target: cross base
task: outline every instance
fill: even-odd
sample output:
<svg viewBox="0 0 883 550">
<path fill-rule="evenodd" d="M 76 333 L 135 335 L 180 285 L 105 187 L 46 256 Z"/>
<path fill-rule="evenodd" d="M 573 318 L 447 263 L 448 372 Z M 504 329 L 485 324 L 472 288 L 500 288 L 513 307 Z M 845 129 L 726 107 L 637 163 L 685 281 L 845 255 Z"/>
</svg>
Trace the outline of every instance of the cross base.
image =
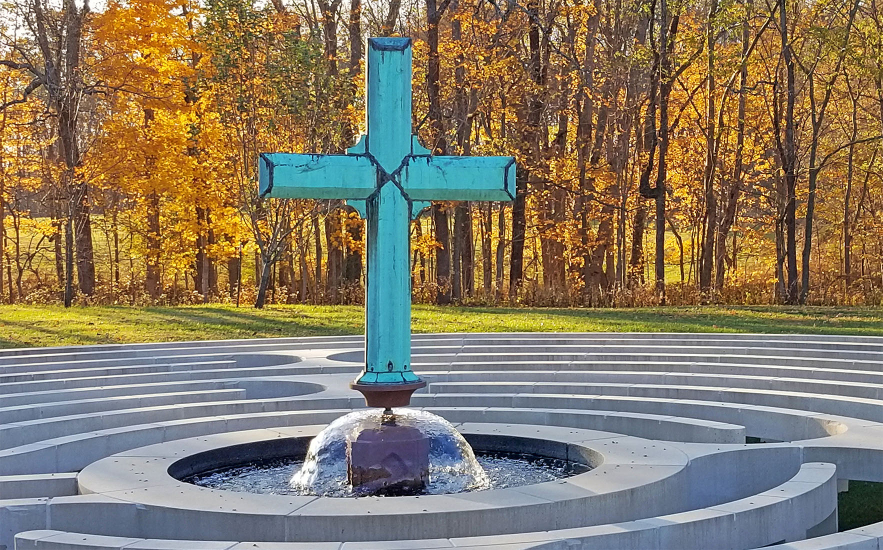
<svg viewBox="0 0 883 550">
<path fill-rule="evenodd" d="M 426 383 L 423 379 L 412 383 L 388 384 L 363 384 L 355 381 L 350 384 L 351 389 L 356 390 L 363 394 L 367 406 L 388 409 L 395 407 L 404 407 L 409 405 L 411 396 L 416 390 L 426 387 Z"/>
</svg>

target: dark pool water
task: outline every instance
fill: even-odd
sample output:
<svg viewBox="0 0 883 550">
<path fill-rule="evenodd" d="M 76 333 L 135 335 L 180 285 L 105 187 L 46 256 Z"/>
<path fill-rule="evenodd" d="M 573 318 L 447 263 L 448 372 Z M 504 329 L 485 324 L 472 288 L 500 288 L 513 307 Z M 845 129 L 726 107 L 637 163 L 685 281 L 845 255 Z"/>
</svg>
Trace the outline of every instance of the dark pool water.
<svg viewBox="0 0 883 550">
<path fill-rule="evenodd" d="M 264 494 L 293 495 L 304 494 L 289 485 L 289 479 L 303 466 L 303 459 L 278 459 L 238 466 L 195 475 L 183 480 L 205 488 Z M 563 479 L 590 470 L 587 466 L 569 461 L 516 453 L 479 453 L 475 456 L 491 480 L 489 489 L 498 489 L 521 486 Z M 431 480 L 424 494 L 443 494 L 447 492 L 443 483 L 435 483 Z"/>
</svg>

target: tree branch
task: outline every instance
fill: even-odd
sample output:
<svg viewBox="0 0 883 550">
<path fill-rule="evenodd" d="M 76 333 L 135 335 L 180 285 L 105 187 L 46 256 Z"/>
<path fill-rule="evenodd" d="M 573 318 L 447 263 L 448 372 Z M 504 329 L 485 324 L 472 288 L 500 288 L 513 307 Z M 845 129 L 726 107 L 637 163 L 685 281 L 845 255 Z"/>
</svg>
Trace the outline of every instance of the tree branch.
<svg viewBox="0 0 883 550">
<path fill-rule="evenodd" d="M 841 151 L 855 145 L 857 145 L 883 139 L 883 135 L 877 135 L 848 142 L 836 148 L 826 155 L 818 165 L 818 166 L 814 168 L 817 173 L 821 171 L 834 155 L 835 155 Z"/>
<path fill-rule="evenodd" d="M 8 67 L 12 69 L 21 70 L 26 70 L 36 75 L 36 72 L 31 64 L 27 63 L 20 63 L 9 60 L 0 59 L 0 66 L 4 66 Z"/>
<path fill-rule="evenodd" d="M 39 78 L 35 78 L 24 90 L 21 97 L 17 99 L 8 101 L 4 103 L 0 104 L 0 111 L 3 111 L 11 106 L 24 103 L 28 101 L 30 94 L 43 85 L 42 82 Z"/>
</svg>

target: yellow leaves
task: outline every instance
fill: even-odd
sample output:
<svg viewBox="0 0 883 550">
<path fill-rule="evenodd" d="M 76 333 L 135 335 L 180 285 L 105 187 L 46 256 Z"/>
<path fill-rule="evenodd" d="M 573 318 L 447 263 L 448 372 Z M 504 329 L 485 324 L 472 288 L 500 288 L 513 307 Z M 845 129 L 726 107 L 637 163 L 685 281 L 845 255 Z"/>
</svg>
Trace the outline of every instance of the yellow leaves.
<svg viewBox="0 0 883 550">
<path fill-rule="evenodd" d="M 435 250 L 443 248 L 442 244 L 436 240 L 432 234 L 427 232 L 416 236 L 412 236 L 411 241 L 412 249 L 416 252 L 425 256 L 427 256 L 434 252 Z"/>
<path fill-rule="evenodd" d="M 21 230 L 25 233 L 39 234 L 49 239 L 53 238 L 59 234 L 59 230 L 50 218 L 42 217 L 38 218 L 30 217 L 22 217 L 21 222 Z"/>
<path fill-rule="evenodd" d="M 123 91 L 137 94 L 142 104 L 155 106 L 182 103 L 184 83 L 194 77 L 194 70 L 188 61 L 200 53 L 200 48 L 191 35 L 179 3 L 173 0 L 112 0 L 104 11 L 95 17 L 91 26 L 90 54 L 97 78 L 113 91 Z"/>
<path fill-rule="evenodd" d="M 347 212 L 344 217 L 343 243 L 346 249 L 352 252 L 364 252 L 366 243 L 364 237 L 357 240 L 354 235 L 364 236 L 364 230 L 365 222 L 360 217 L 357 212 Z"/>
</svg>

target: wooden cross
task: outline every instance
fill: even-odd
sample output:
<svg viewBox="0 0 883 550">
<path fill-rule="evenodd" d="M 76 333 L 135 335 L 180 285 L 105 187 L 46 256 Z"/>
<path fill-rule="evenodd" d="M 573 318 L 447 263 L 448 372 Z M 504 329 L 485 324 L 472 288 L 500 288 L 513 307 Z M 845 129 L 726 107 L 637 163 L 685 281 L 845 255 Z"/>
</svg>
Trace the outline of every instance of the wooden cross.
<svg viewBox="0 0 883 550">
<path fill-rule="evenodd" d="M 411 92 L 412 69 L 411 40 L 407 38 L 372 38 L 368 40 L 366 134 L 344 155 L 261 153 L 259 164 L 260 190 L 262 196 L 284 198 L 345 199 L 367 219 L 366 330 L 366 366 L 351 387 L 364 393 L 368 406 L 390 407 L 407 405 L 414 390 L 426 385 L 411 369 L 410 344 L 411 295 L 410 282 L 409 221 L 433 200 L 454 201 L 512 201 L 515 194 L 515 161 L 513 157 L 476 157 L 436 156 L 419 144 L 416 135 L 412 135 Z"/>
</svg>

